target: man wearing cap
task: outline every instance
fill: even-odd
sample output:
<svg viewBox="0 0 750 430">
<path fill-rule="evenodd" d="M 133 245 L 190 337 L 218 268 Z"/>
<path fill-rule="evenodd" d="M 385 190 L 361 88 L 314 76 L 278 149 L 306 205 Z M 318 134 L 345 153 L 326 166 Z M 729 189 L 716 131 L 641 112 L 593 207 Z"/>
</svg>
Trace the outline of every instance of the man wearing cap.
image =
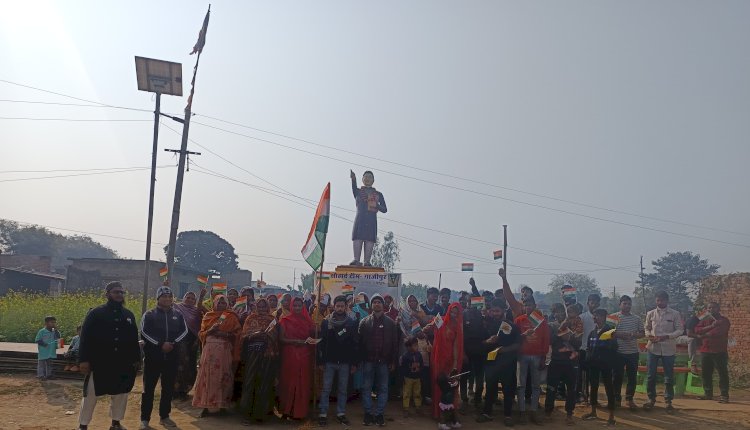
<svg viewBox="0 0 750 430">
<path fill-rule="evenodd" d="M 182 315 L 173 308 L 173 295 L 171 289 L 165 285 L 156 289 L 157 307 L 144 313 L 141 322 L 141 336 L 144 341 L 144 354 L 143 389 L 141 407 L 141 421 L 140 430 L 150 429 L 149 423 L 153 405 L 156 384 L 161 378 L 161 397 L 159 407 L 160 424 L 166 427 L 176 427 L 176 423 L 170 419 L 171 405 L 175 380 L 177 371 L 177 353 L 176 344 L 183 340 L 188 334 L 188 329 Z"/>
<path fill-rule="evenodd" d="M 364 378 L 362 390 L 362 397 L 365 413 L 363 425 L 368 426 L 375 424 L 385 427 L 384 410 L 388 400 L 389 371 L 394 371 L 398 357 L 398 340 L 396 323 L 384 314 L 384 299 L 378 294 L 374 294 L 370 300 L 372 313 L 361 320 L 359 326 L 359 337 L 361 341 L 361 348 Z M 369 394 L 372 390 L 374 383 L 377 396 L 377 404 L 373 406 L 372 398 Z"/>
<path fill-rule="evenodd" d="M 105 287 L 107 303 L 90 310 L 86 316 L 81 329 L 79 353 L 79 371 L 85 375 L 83 390 L 84 395 L 79 418 L 79 430 L 85 430 L 92 419 L 98 396 L 111 395 L 110 413 L 112 421 L 110 430 L 125 430 L 120 421 L 124 419 L 128 394 L 132 390 L 140 360 L 140 349 L 138 339 L 138 331 L 133 313 L 124 307 L 124 290 L 120 282 L 111 282 Z"/>
</svg>

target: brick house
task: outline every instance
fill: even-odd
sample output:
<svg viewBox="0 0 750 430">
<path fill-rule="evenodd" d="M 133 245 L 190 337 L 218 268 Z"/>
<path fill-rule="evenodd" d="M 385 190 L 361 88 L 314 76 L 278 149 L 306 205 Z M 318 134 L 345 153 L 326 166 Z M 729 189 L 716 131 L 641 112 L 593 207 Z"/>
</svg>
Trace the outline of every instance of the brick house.
<svg viewBox="0 0 750 430">
<path fill-rule="evenodd" d="M 65 276 L 57 273 L 53 273 L 51 269 L 51 257 L 47 256 L 27 255 L 12 255 L 0 253 L 0 295 L 7 294 L 8 290 L 34 292 L 54 295 L 58 294 L 62 291 L 65 280 Z"/>
</svg>

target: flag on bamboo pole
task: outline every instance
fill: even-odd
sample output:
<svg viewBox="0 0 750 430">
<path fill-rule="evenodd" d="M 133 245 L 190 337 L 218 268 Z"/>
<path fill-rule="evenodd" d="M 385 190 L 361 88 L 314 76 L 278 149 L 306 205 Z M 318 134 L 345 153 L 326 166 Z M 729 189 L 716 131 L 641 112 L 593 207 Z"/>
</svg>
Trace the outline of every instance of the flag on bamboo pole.
<svg viewBox="0 0 750 430">
<path fill-rule="evenodd" d="M 493 252 L 493 259 L 495 260 L 502 259 L 503 255 L 502 256 L 503 251 L 501 250 L 497 250 Z"/>
<path fill-rule="evenodd" d="M 301 251 L 304 258 L 315 272 L 322 266 L 326 239 L 329 224 L 330 202 L 330 183 L 328 183 L 324 190 L 318 205 L 312 225 L 306 242 Z"/>
<path fill-rule="evenodd" d="M 474 264 L 472 263 L 462 263 L 461 266 L 461 271 L 473 271 L 474 269 Z"/>
<path fill-rule="evenodd" d="M 196 278 L 199 284 L 206 285 L 208 284 L 208 276 L 200 275 Z"/>
<path fill-rule="evenodd" d="M 210 5 L 209 9 L 206 14 L 204 20 L 203 24 L 199 33 L 198 39 L 191 52 L 190 51 L 190 55 L 198 53 L 199 54 L 201 53 L 205 45 L 206 39 L 207 29 L 209 21 L 210 13 Z"/>
</svg>

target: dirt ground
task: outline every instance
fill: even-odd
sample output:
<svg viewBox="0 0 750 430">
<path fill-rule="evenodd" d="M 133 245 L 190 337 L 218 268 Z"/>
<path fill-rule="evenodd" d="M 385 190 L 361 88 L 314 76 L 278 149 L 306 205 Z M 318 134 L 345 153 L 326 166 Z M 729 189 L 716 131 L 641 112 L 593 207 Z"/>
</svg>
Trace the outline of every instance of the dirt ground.
<svg viewBox="0 0 750 430">
<path fill-rule="evenodd" d="M 40 382 L 30 375 L 5 375 L 0 375 L 0 430 L 15 430 L 76 429 L 78 412 L 82 395 L 82 383 L 78 381 L 55 380 Z M 640 410 L 634 413 L 624 410 L 617 410 L 617 428 L 630 428 L 648 430 L 667 429 L 693 430 L 750 428 L 750 391 L 732 391 L 730 404 L 702 401 L 689 397 L 675 399 L 674 404 L 678 412 L 673 415 L 666 415 L 662 402 L 657 402 L 657 408 L 649 412 Z M 240 417 L 236 414 L 220 417 L 197 418 L 200 411 L 192 407 L 188 401 L 174 403 L 172 417 L 181 430 L 199 429 L 204 430 L 243 429 Z M 386 409 L 387 427 L 409 426 L 411 430 L 433 430 L 437 428 L 436 422 L 428 418 L 403 418 L 399 403 L 393 400 Z M 123 423 L 129 430 L 138 430 L 141 386 L 140 378 L 129 398 L 126 417 Z M 94 420 L 88 428 L 94 430 L 109 428 L 108 401 L 105 396 L 97 406 Z M 581 406 L 575 410 L 576 423 L 574 428 L 579 430 L 600 429 L 605 427 L 605 420 L 581 421 L 579 417 L 589 411 Z M 464 429 L 493 428 L 503 428 L 501 417 L 497 415 L 494 422 L 477 425 L 473 415 L 460 416 Z M 287 423 L 275 419 L 262 425 L 266 428 L 281 428 L 292 430 L 316 427 L 315 421 Z M 563 402 L 556 402 L 556 410 L 551 420 L 545 422 L 544 427 L 551 429 L 569 429 L 564 424 Z M 361 427 L 362 414 L 361 401 L 355 401 L 348 408 L 348 415 L 354 427 Z M 163 430 L 156 413 L 151 423 L 154 429 Z M 637 394 L 636 402 L 640 404 L 646 399 L 642 394 Z M 341 426 L 330 422 L 328 427 L 335 429 Z M 531 424 L 519 427 L 537 427 Z M 158 398 L 154 409 L 158 409 Z M 335 414 L 332 404 L 331 415 Z M 606 416 L 600 411 L 600 417 Z"/>
</svg>

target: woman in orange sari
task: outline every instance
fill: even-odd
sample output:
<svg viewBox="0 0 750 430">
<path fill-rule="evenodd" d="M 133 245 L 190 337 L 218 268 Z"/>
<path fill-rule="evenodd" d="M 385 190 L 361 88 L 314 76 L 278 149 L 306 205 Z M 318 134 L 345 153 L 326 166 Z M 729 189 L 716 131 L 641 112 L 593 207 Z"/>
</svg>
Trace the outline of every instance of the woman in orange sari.
<svg viewBox="0 0 750 430">
<path fill-rule="evenodd" d="M 234 375 L 233 368 L 233 363 L 238 361 L 239 356 L 238 339 L 241 329 L 237 315 L 232 311 L 228 309 L 228 301 L 224 295 L 216 295 L 213 300 L 213 311 L 207 312 L 202 321 L 199 336 L 202 346 L 202 352 L 192 405 L 203 409 L 201 416 L 206 416 L 211 413 L 219 412 L 229 407 L 231 401 Z"/>
<path fill-rule="evenodd" d="M 428 325 L 434 327 L 435 334 L 434 339 L 431 361 L 431 377 L 433 393 L 433 418 L 439 418 L 441 411 L 440 401 L 442 393 L 437 382 L 438 376 L 442 374 L 448 377 L 455 371 L 457 373 L 462 368 L 463 352 L 463 329 L 462 312 L 460 304 L 456 302 L 450 305 L 443 320 L 443 325 L 439 328 L 435 325 L 434 321 Z M 460 397 L 454 395 L 453 408 L 457 410 Z"/>
<path fill-rule="evenodd" d="M 278 353 L 276 321 L 274 316 L 269 311 L 269 306 L 265 298 L 260 298 L 255 304 L 254 310 L 247 317 L 243 326 L 242 335 L 242 349 L 241 354 L 244 365 L 244 376 L 240 409 L 246 418 L 243 424 L 250 424 L 250 418 L 260 423 L 272 412 L 274 397 L 274 385 L 278 367 Z"/>
<path fill-rule="evenodd" d="M 281 366 L 278 389 L 280 404 L 280 411 L 284 416 L 296 419 L 301 419 L 307 417 L 312 390 L 311 385 L 313 346 L 307 343 L 307 339 L 313 334 L 314 328 L 313 322 L 304 306 L 304 302 L 301 297 L 295 297 L 291 303 L 291 313 L 281 319 L 280 325 L 281 361 Z"/>
</svg>

